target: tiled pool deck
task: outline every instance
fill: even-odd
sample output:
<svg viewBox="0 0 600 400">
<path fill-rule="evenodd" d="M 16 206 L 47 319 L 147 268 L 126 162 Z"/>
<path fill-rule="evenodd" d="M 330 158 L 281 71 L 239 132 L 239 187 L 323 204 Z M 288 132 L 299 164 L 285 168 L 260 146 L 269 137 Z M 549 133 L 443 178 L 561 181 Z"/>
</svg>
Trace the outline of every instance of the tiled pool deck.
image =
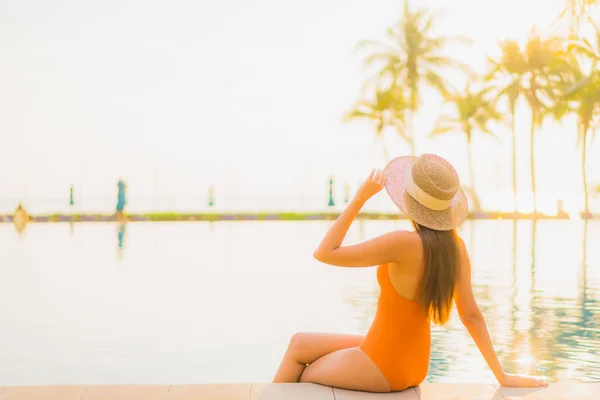
<svg viewBox="0 0 600 400">
<path fill-rule="evenodd" d="M 489 384 L 424 384 L 417 388 L 398 393 L 382 394 L 374 394 L 342 390 L 311 384 L 229 384 L 207 385 L 172 385 L 90 386 L 39 386 L 17 387 L 0 387 L 0 400 L 216 400 L 346 400 L 504 400 L 600 400 L 600 383 L 559 382 L 546 388 L 526 389 L 502 388 Z"/>
</svg>

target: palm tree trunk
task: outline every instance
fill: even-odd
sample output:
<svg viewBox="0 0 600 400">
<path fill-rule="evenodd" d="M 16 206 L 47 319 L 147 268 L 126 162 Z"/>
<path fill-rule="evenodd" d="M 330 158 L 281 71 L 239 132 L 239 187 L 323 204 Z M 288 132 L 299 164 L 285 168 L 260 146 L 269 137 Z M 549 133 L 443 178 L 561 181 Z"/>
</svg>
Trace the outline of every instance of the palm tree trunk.
<svg viewBox="0 0 600 400">
<path fill-rule="evenodd" d="M 468 162 L 470 180 L 470 184 L 473 197 L 476 198 L 477 196 L 475 189 L 475 178 L 473 162 L 473 156 L 472 147 L 471 143 L 469 139 L 467 139 Z M 477 201 L 475 203 L 476 211 L 479 211 L 479 205 Z M 466 136 L 470 138 L 470 135 Z"/>
<path fill-rule="evenodd" d="M 587 160 L 587 138 L 588 128 L 586 124 L 582 129 L 586 129 L 582 132 L 582 173 L 584 194 L 585 214 L 587 219 L 589 213 L 589 198 L 587 180 L 586 162 Z"/>
<path fill-rule="evenodd" d="M 382 149 L 384 160 L 386 166 L 389 161 L 389 156 L 385 140 L 384 132 L 385 130 L 385 126 L 382 119 L 381 121 L 380 119 L 376 132 L 375 139 L 380 141 Z"/>
<path fill-rule="evenodd" d="M 511 140 L 512 148 L 512 173 L 513 195 L 513 206 L 514 212 L 517 212 L 517 186 L 516 163 L 516 145 L 515 112 L 515 106 L 514 102 L 511 102 L 511 124 L 512 136 Z"/>
<path fill-rule="evenodd" d="M 409 134 L 412 141 L 411 149 L 411 156 L 415 156 L 416 152 L 415 147 L 415 130 L 414 119 L 416 112 L 418 108 L 418 97 L 417 74 L 418 76 L 416 64 L 412 63 L 409 60 L 408 67 L 408 75 L 407 79 L 409 84 L 410 96 L 410 105 L 408 109 L 409 114 L 407 119 L 408 127 Z"/>
<path fill-rule="evenodd" d="M 414 124 L 414 117 L 415 111 L 411 109 L 408 113 L 406 120 L 407 122 L 407 128 L 409 140 L 410 155 L 415 157 L 416 152 L 415 145 Z"/>
<path fill-rule="evenodd" d="M 531 185 L 533 197 L 533 205 L 534 213 L 537 213 L 537 198 L 535 178 L 535 166 L 534 149 L 535 151 L 534 144 L 534 137 L 535 129 L 537 121 L 537 113 L 535 107 L 536 106 L 532 106 L 532 116 L 530 136 L 530 158 L 531 180 Z"/>
</svg>

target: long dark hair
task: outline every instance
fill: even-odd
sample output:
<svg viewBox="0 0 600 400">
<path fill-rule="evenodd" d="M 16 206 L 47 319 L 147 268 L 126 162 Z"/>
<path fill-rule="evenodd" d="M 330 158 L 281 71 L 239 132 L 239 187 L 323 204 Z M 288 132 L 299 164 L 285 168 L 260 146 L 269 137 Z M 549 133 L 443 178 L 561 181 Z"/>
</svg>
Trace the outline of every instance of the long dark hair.
<svg viewBox="0 0 600 400">
<path fill-rule="evenodd" d="M 456 230 L 442 231 L 433 230 L 413 222 L 415 228 L 422 242 L 424 261 L 424 270 L 417 296 L 417 301 L 427 310 L 430 320 L 441 326 L 448 321 L 450 312 L 452 308 L 457 278 L 459 258 L 458 238 Z"/>
</svg>

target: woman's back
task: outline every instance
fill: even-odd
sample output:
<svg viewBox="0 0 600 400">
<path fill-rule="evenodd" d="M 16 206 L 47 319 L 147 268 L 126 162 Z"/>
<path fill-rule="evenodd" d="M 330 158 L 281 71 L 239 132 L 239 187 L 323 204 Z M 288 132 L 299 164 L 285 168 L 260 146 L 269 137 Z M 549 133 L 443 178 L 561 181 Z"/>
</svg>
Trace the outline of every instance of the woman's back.
<svg viewBox="0 0 600 400">
<path fill-rule="evenodd" d="M 376 315 L 372 325 L 363 342 L 361 348 L 375 363 L 386 377 L 393 390 L 402 390 L 418 384 L 424 380 L 428 370 L 430 353 L 430 322 L 444 323 L 447 319 L 453 299 L 454 287 L 457 280 L 458 262 L 458 242 L 455 230 L 443 232 L 431 230 L 415 223 L 416 232 L 400 232 L 396 235 L 398 252 L 394 260 L 379 266 L 377 270 L 377 278 L 380 288 L 380 293 Z"/>
<path fill-rule="evenodd" d="M 420 236 L 415 232 L 405 232 L 402 236 L 402 240 L 407 243 L 403 246 L 402 258 L 394 262 L 389 263 L 389 277 L 392 286 L 400 296 L 408 300 L 415 300 L 417 296 L 423 273 L 424 263 L 422 242 Z"/>
</svg>

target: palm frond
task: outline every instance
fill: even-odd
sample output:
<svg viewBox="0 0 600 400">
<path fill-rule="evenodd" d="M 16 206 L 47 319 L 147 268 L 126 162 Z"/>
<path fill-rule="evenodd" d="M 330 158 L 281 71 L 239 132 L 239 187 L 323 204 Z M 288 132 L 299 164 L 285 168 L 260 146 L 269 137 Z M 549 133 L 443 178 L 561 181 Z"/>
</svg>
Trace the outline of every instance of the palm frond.
<svg viewBox="0 0 600 400">
<path fill-rule="evenodd" d="M 367 48 L 371 48 L 376 49 L 382 52 L 394 53 L 398 50 L 394 47 L 388 43 L 382 41 L 374 40 L 361 40 L 355 47 L 355 51 L 359 51 Z"/>
<path fill-rule="evenodd" d="M 483 77 L 473 76 L 461 91 L 452 90 L 446 98 L 447 103 L 450 107 L 451 112 L 443 113 L 436 122 L 432 134 L 433 136 L 454 131 L 462 132 L 466 135 L 469 142 L 474 131 L 478 131 L 487 135 L 493 136 L 497 140 L 499 140 L 489 126 L 490 123 L 497 122 L 503 124 L 507 122 L 506 117 L 496 109 L 496 101 L 489 99 L 490 93 L 495 89 L 491 87 L 485 87 L 475 90 L 473 88 Z"/>
<path fill-rule="evenodd" d="M 402 61 L 399 55 L 395 53 L 385 52 L 374 52 L 363 58 L 363 65 L 367 66 L 367 67 L 377 63 L 382 63 L 387 66 L 388 65 L 392 67 L 402 62 Z"/>
<path fill-rule="evenodd" d="M 361 118 L 372 118 L 373 114 L 372 112 L 369 112 L 365 110 L 361 110 L 355 109 L 347 113 L 343 116 L 343 122 L 347 122 L 354 119 Z"/>
<path fill-rule="evenodd" d="M 473 73 L 472 68 L 467 64 L 459 60 L 444 56 L 433 54 L 434 55 L 427 56 L 423 58 L 425 62 L 436 68 L 452 68 L 457 69 L 469 75 Z"/>
<path fill-rule="evenodd" d="M 449 98 L 452 88 L 450 83 L 442 78 L 440 75 L 432 71 L 427 71 L 425 74 L 425 78 L 428 84 L 439 92 L 443 98 Z"/>
<path fill-rule="evenodd" d="M 432 138 L 436 136 L 452 133 L 458 133 L 462 131 L 461 126 L 455 123 L 448 121 L 442 121 L 438 120 L 435 124 L 433 130 L 429 133 L 428 137 Z"/>
</svg>

